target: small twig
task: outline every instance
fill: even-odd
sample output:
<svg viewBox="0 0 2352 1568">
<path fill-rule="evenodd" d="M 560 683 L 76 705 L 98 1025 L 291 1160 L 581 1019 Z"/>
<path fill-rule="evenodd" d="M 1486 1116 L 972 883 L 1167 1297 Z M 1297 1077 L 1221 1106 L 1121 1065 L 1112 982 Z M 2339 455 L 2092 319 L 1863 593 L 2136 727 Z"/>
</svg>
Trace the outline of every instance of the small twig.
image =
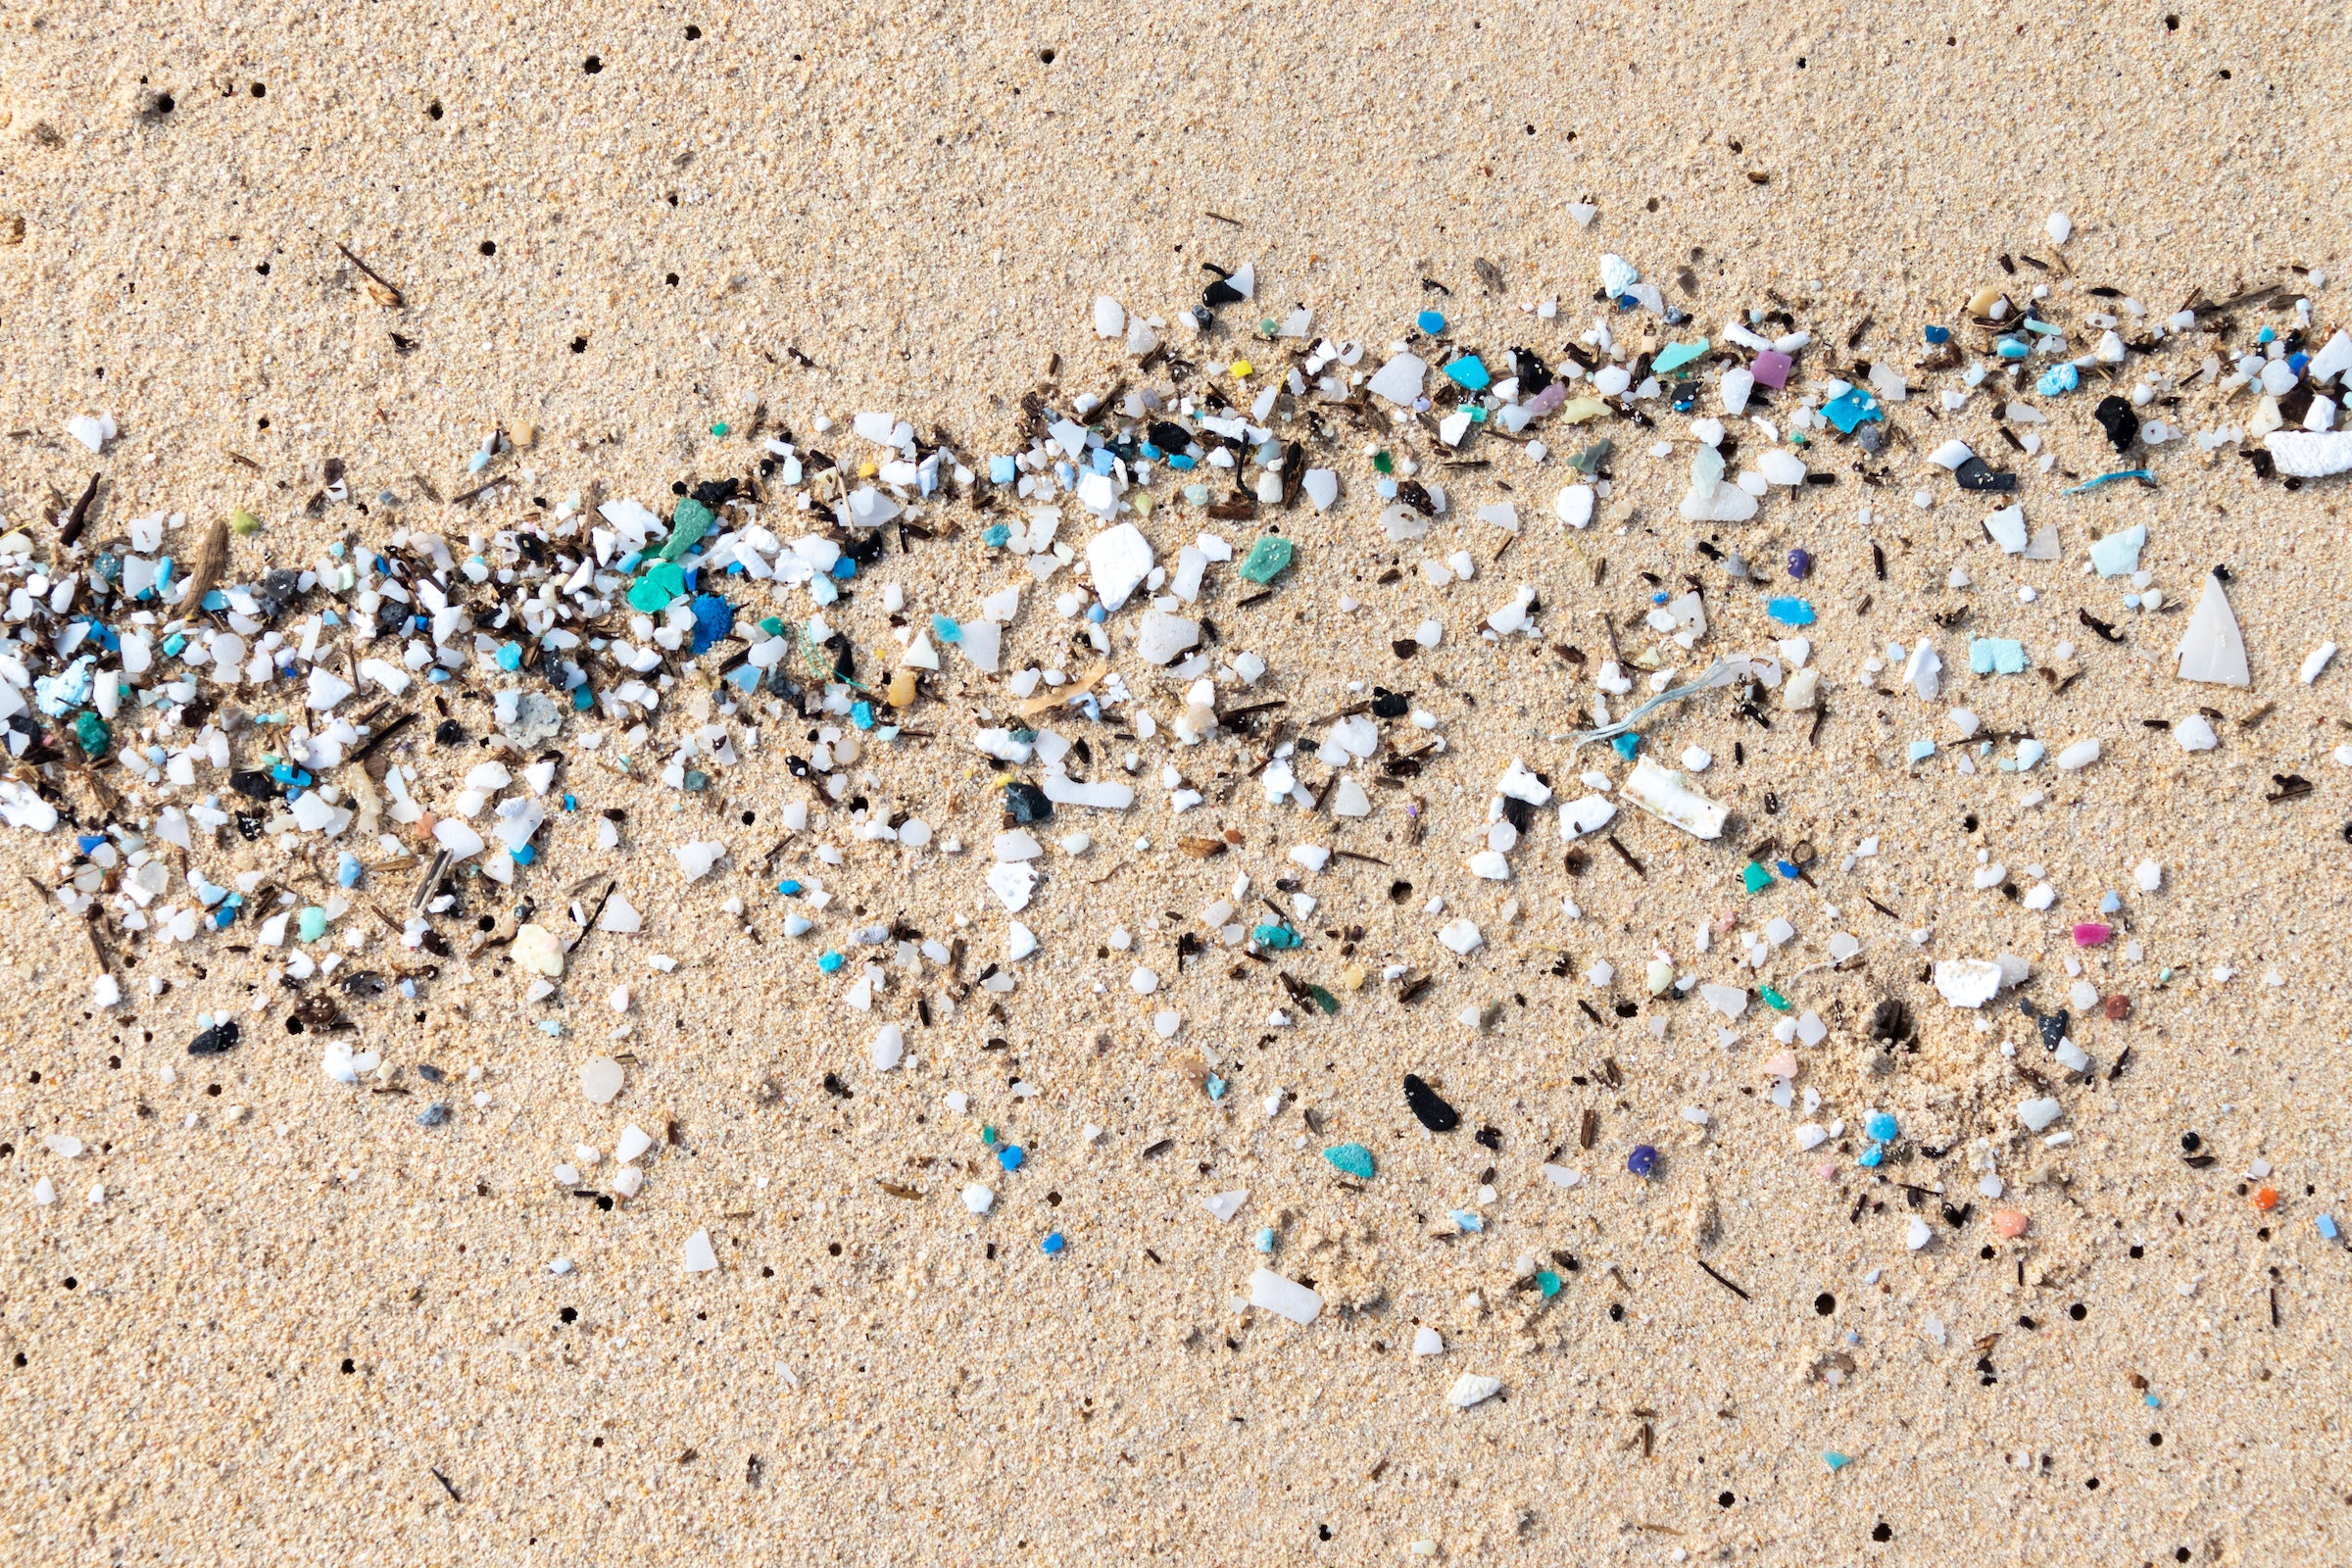
<svg viewBox="0 0 2352 1568">
<path fill-rule="evenodd" d="M 1723 1275 L 1702 1259 L 1693 1258 L 1697 1265 L 1713 1279 L 1727 1289 L 1743 1301 L 1752 1299 L 1748 1293 Z"/>
<path fill-rule="evenodd" d="M 379 274 L 346 246 L 337 241 L 336 249 L 383 292 L 375 296 L 381 304 L 394 309 L 404 308 L 405 296 L 401 290 Z"/>
<path fill-rule="evenodd" d="M 100 476 L 95 470 L 91 475 L 87 485 L 70 512 L 59 532 L 59 544 L 71 547 L 76 542 L 86 522 L 88 512 L 97 492 Z"/>
<path fill-rule="evenodd" d="M 346 758 L 347 764 L 361 761 L 416 718 L 417 714 L 413 710 L 398 716 L 348 754 Z"/>
</svg>

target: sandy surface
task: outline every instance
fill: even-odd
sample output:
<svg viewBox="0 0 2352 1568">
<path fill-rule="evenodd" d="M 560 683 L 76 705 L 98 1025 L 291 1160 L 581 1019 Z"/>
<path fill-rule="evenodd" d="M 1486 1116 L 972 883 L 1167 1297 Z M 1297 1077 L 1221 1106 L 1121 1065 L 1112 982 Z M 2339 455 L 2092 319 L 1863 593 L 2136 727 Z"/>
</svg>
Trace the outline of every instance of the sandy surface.
<svg viewBox="0 0 2352 1568">
<path fill-rule="evenodd" d="M 1320 447 L 1347 498 L 1284 517 L 1298 564 L 1257 604 L 1230 567 L 1200 606 L 1297 721 L 1345 708 L 1351 679 L 1409 689 L 1448 741 L 1360 824 L 1267 807 L 1241 777 L 1271 733 L 1185 750 L 1086 729 L 1142 755 L 1132 818 L 1062 858 L 1024 915 L 1045 944 L 1008 997 L 970 988 L 1005 914 L 979 890 L 996 829 L 987 760 L 963 743 L 1004 697 L 967 671 L 907 721 L 936 737 L 868 752 L 861 784 L 968 848 L 959 858 L 851 842 L 837 812 L 770 859 L 796 724 L 690 801 L 558 742 L 581 812 L 553 826 L 518 888 L 550 914 L 612 876 L 647 914 L 574 954 L 558 999 L 530 1006 L 504 948 L 444 960 L 417 1000 L 354 1003 L 355 1042 L 388 1058 L 397 1094 L 326 1080 L 229 935 L 171 949 L 119 937 L 130 999 L 105 1013 L 59 882 L 65 833 L 5 835 L 8 982 L 0 1195 L 0 1536 L 18 1561 L 2308 1562 L 2350 1529 L 2339 1304 L 2343 668 L 2295 681 L 2323 639 L 2351 634 L 2335 481 L 2289 493 L 2184 440 L 2153 459 L 2162 485 L 2066 497 L 1995 435 L 1982 396 L 1950 416 L 1910 402 L 1884 487 L 1769 500 L 1760 520 L 1707 530 L 1786 581 L 1786 552 L 1814 559 L 1820 729 L 1765 699 L 1768 732 L 1721 695 L 1648 725 L 1657 755 L 1715 754 L 1735 827 L 1704 845 L 1630 812 L 1573 880 L 1547 818 L 1514 857 L 1515 881 L 1471 876 L 1494 781 L 1514 755 L 1574 791 L 1600 750 L 1544 741 L 1591 702 L 1604 610 L 1633 649 L 1649 585 L 1701 575 L 1715 628 L 1700 655 L 1765 649 L 1777 630 L 1676 516 L 1689 426 L 1592 426 L 1618 441 L 1615 490 L 1588 534 L 1550 515 L 1558 460 L 1490 442 L 1418 546 L 1389 546 L 1363 431 Z M 1374 347 L 1436 304 L 1454 337 L 1552 354 L 1590 324 L 1597 257 L 1619 251 L 1692 312 L 1691 332 L 1784 302 L 1817 335 L 1804 368 L 1918 356 L 1921 325 L 1984 285 L 2061 282 L 2049 309 L 2070 328 L 2105 284 L 2159 314 L 2344 266 L 2340 54 L 2293 18 L 2160 8 L 15 7 L 0 19 L 0 513 L 46 548 L 94 466 L 93 540 L 141 513 L 247 510 L 229 576 L 398 527 L 466 535 L 594 484 L 667 509 L 669 484 L 743 470 L 750 406 L 814 441 L 810 420 L 888 408 L 976 455 L 1014 450 L 1020 400 L 1059 354 L 1057 401 L 1137 373 L 1088 323 L 1098 293 L 1172 318 L 1207 281 L 1201 261 L 1259 270 L 1194 360 L 1222 363 L 1300 302 Z M 1754 980 L 1783 987 L 1830 1037 L 1800 1054 L 1846 1137 L 1796 1149 L 1760 1065 L 1776 1050 L 1757 1014 L 1727 1051 L 1697 1000 L 1652 1003 L 1639 985 L 1651 949 L 1738 984 L 1703 919 L 1787 915 L 1797 943 Z M 1978 1018 L 1934 995 L 1929 964 L 2009 951 L 2043 1008 L 2067 1007 L 2069 925 L 2119 889 L 2121 929 L 2087 960 L 2127 1021 L 2077 1021 L 2089 1080 L 2058 1088 L 2074 1143 L 2026 1135 L 2018 1062 L 2056 1074 L 2010 996 Z M 1334 861 L 1289 968 L 1340 994 L 1337 1018 L 1299 1017 L 1270 973 L 1174 938 L 1241 870 L 1270 894 L 1295 842 L 1387 862 Z M 2192 605 L 2205 569 L 2226 563 L 2255 673 L 2251 692 L 2180 685 L 2170 674 L 2183 613 L 2119 609 L 2122 585 L 2082 574 L 2095 534 L 2144 521 L 2158 586 Z M 846 942 L 844 908 L 969 941 L 962 977 L 897 978 L 875 1013 L 845 1010 L 815 942 Z M 1984 542 L 1984 503 L 1920 457 L 1957 434 L 2024 476 L 2035 526 L 2055 523 L 2065 558 L 2023 563 Z M 967 614 L 1012 574 L 967 527 L 881 563 L 917 611 Z M 1961 774 L 1945 715 L 2105 747 L 2082 773 Z M 580 1144 L 659 1143 L 642 1195 L 608 1210 L 549 1173 Z M 1862 662 L 1934 631 L 1956 669 L 1933 706 Z M 1327 1305 L 1311 1328 L 1234 1310 L 1260 1257 Z M 470 512 L 464 460 L 493 427 L 537 435 L 494 472 L 534 477 Z M 1747 898 L 1742 850 L 1818 846 L 1815 884 Z M 786 938 L 774 873 L 816 874 L 842 901 L 807 939 Z M 2064 468 L 2111 465 L 2084 392 L 2050 405 Z M 1535 585 L 1545 636 L 1481 643 L 1477 618 Z M 1068 649 L 1069 629 L 1033 594 L 1007 670 Z M 1981 849 L 2023 890 L 2036 865 L 2060 893 L 2039 914 L 1971 883 Z M 206 851 L 322 893 L 332 856 Z M 1465 1121 L 1431 1137 L 1407 1112 L 1400 1077 L 1442 1084 Z M 1970 635 L 2080 679 L 1964 672 Z M 1899 1117 L 1903 1136 L 1878 1172 L 1855 1165 L 1865 1109 Z M 1512 499 L 1527 520 L 1497 563 L 1468 510 Z M 199 1011 L 237 1009 L 246 1043 L 190 1060 Z M 396 743 L 437 801 L 474 760 Z M 579 1059 L 633 1056 L 621 1098 L 587 1104 Z M 906 1022 L 914 1063 L 887 1076 L 866 1057 L 875 1024 Z M 1556 1298 L 1513 1290 L 1517 1259 L 1578 1259 Z M 2220 750 L 2188 757 L 2160 720 L 2214 709 Z M 1356 1139 L 1382 1163 L 1360 1192 L 1315 1156 Z M 2192 432 L 2251 412 L 2192 390 L 2170 416 Z M 688 889 L 666 850 L 716 838 L 731 852 Z M 1422 902 L 1470 915 L 1489 944 L 1465 962 Z M 1883 1053 L 1865 1023 L 1903 1000 L 1918 1048 Z M 97 463 L 63 435 L 82 412 L 122 433 Z M 1444 591 L 1415 563 L 1468 550 L 1480 576 Z M 1117 662 L 1147 707 L 1172 713 L 1178 684 Z M 1166 558 L 1200 525 L 1181 507 L 1147 523 Z M 1389 651 L 1425 614 L 1444 647 L 1401 666 Z M 331 458 L 359 502 L 305 515 Z M 887 646 L 870 588 L 833 619 Z M 1995 257 L 2053 258 L 2042 219 L 2077 231 L 2047 274 Z M 1978 1195 L 1977 1140 L 1996 1151 L 2007 1196 Z M 1170 818 L 1161 765 L 1210 796 Z M 1409 1004 L 1379 968 L 1404 962 L 1436 983 Z M 1181 833 L 1239 832 L 1214 860 L 1175 849 Z M 1028 1151 L 1006 1175 L 979 1140 L 991 1125 Z M 635 1032 L 614 1046 L 608 991 L 626 985 Z M 405 292 L 382 308 L 338 243 Z M 1451 1409 L 1449 1386 L 1485 1374 L 1501 1395 Z M 628 812 L 620 848 L 595 848 L 594 812 Z M 983 1171 L 999 1206 L 984 1220 L 956 1190 Z M 1864 942 L 1859 962 L 1825 964 L 1833 931 Z M 2025 1236 L 1993 1233 L 1991 1211 L 2021 1211 Z"/>
</svg>

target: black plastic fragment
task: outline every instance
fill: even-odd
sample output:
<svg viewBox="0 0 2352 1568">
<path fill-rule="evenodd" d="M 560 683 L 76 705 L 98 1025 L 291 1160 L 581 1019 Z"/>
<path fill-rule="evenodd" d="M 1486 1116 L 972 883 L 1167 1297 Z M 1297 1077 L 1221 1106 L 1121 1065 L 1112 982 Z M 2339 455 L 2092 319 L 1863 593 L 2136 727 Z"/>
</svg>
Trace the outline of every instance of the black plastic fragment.
<svg viewBox="0 0 2352 1568">
<path fill-rule="evenodd" d="M 219 1022 L 199 1033 L 191 1042 L 188 1049 L 191 1056 L 206 1057 L 223 1054 L 238 1045 L 241 1039 L 241 1024 L 232 1018 Z"/>
<path fill-rule="evenodd" d="M 1955 479 L 1962 490 L 1980 493 L 2004 493 L 2017 491 L 2018 481 L 2014 473 L 1992 469 L 1982 458 L 1973 455 L 1955 469 Z"/>
<path fill-rule="evenodd" d="M 2105 432 L 2119 455 L 2127 453 L 2138 436 L 2139 420 L 2129 400 L 2121 396 L 2108 395 L 2094 407 L 2093 416 Z"/>
<path fill-rule="evenodd" d="M 1449 1132 L 1459 1127 L 1461 1120 L 1459 1112 L 1417 1075 L 1405 1074 L 1403 1081 L 1404 1095 L 1408 1107 L 1424 1127 L 1434 1132 Z"/>
</svg>

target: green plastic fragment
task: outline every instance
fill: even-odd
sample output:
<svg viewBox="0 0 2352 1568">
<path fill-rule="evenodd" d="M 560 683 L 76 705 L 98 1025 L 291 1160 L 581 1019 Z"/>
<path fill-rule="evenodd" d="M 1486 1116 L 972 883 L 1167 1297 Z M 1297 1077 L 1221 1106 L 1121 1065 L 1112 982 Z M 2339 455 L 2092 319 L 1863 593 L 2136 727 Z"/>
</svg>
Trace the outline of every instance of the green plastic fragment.
<svg viewBox="0 0 2352 1568">
<path fill-rule="evenodd" d="M 324 908 L 315 906 L 303 907 L 298 916 L 298 935 L 305 943 L 318 941 L 324 936 L 327 925 L 327 917 Z"/>
<path fill-rule="evenodd" d="M 1791 1010 L 1791 1004 L 1785 996 L 1770 986 L 1760 986 L 1759 995 L 1764 1002 L 1776 1011 L 1785 1012 Z"/>
<path fill-rule="evenodd" d="M 672 599 L 686 592 L 684 569 L 669 561 L 656 561 L 642 571 L 626 596 L 629 606 L 643 613 L 656 614 L 665 610 Z"/>
<path fill-rule="evenodd" d="M 1251 546 L 1240 568 L 1241 575 L 1250 581 L 1264 586 L 1290 565 L 1294 555 L 1294 546 L 1289 540 L 1273 535 L 1265 535 L 1258 538 Z"/>
<path fill-rule="evenodd" d="M 679 560 L 714 525 L 716 518 L 712 511 L 696 499 L 689 497 L 679 500 L 672 515 L 670 533 L 653 559 L 673 563 Z"/>
<path fill-rule="evenodd" d="M 112 747 L 112 730 L 95 711 L 84 710 L 76 715 L 74 725 L 75 738 L 85 755 L 93 761 L 104 758 Z M 102 679 L 115 679 L 110 671 L 101 675 Z"/>
<path fill-rule="evenodd" d="M 713 424 L 710 428 L 711 436 L 724 438 L 729 432 L 729 427 L 724 421 Z"/>
<path fill-rule="evenodd" d="M 1373 455 L 1373 464 L 1377 471 L 1383 474 L 1393 474 L 1396 470 L 1395 461 L 1391 453 L 1386 450 L 1380 450 Z"/>
<path fill-rule="evenodd" d="M 1336 1016 L 1340 1009 L 1339 1002 L 1335 996 L 1322 986 L 1309 983 L 1306 988 L 1307 995 L 1327 1016 Z"/>
<path fill-rule="evenodd" d="M 1772 876 L 1764 867 L 1751 860 L 1741 869 L 1741 878 L 1746 891 L 1752 895 L 1761 893 L 1772 885 Z"/>
<path fill-rule="evenodd" d="M 984 1146 L 994 1148 L 998 1138 L 996 1129 L 991 1125 L 984 1125 L 981 1135 Z"/>
<path fill-rule="evenodd" d="M 1568 460 L 1570 466 L 1589 476 L 1594 474 L 1613 450 L 1613 440 L 1604 437 L 1582 450 Z"/>
<path fill-rule="evenodd" d="M 1553 1297 L 1560 1291 L 1562 1283 L 1558 1274 L 1549 1270 L 1544 1270 L 1538 1273 L 1536 1280 L 1542 1296 L 1547 1298 Z"/>
<path fill-rule="evenodd" d="M 1327 1161 L 1342 1172 L 1365 1180 L 1373 1179 L 1376 1171 L 1375 1159 L 1371 1151 L 1362 1143 L 1349 1143 L 1328 1148 L 1323 1154 Z"/>
</svg>

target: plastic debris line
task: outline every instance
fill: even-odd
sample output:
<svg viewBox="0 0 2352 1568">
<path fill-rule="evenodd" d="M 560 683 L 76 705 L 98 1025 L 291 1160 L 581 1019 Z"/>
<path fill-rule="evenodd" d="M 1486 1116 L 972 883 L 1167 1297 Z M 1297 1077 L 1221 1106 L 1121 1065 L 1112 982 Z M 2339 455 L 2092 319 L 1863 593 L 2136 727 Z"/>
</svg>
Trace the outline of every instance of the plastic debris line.
<svg viewBox="0 0 2352 1568">
<path fill-rule="evenodd" d="M 1808 319 L 1762 298 L 1701 324 L 1630 257 L 1594 251 L 1591 275 L 1515 289 L 1502 272 L 1352 335 L 1269 293 L 1246 261 L 1152 315 L 1096 295 L 1071 317 L 1099 352 L 967 451 L 921 410 L 713 407 L 690 480 L 589 470 L 504 427 L 413 472 L 319 468 L 318 529 L 255 496 L 210 514 L 74 503 L 0 523 L 2 824 L 88 951 L 81 992 L 94 1015 L 166 1012 L 151 956 L 242 977 L 171 1030 L 175 1060 L 256 1062 L 256 1041 L 302 1040 L 302 1089 L 409 1140 L 475 1134 L 544 1062 L 587 1130 L 531 1155 L 546 1186 L 598 1206 L 660 1208 L 677 1286 L 710 1290 L 745 1266 L 723 1214 L 684 1214 L 662 1182 L 684 1135 L 649 1107 L 659 1017 L 757 967 L 808 1040 L 749 1092 L 762 1107 L 914 1105 L 958 1146 L 804 1201 L 834 1215 L 863 1203 L 1011 1269 L 1075 1271 L 1133 1240 L 1134 1216 L 1087 1211 L 1071 1173 L 1100 1152 L 1181 1187 L 1221 1273 L 1181 1283 L 1233 1332 L 1339 1333 L 1379 1286 L 1293 1210 L 1335 1193 L 1487 1274 L 1469 1329 L 1415 1334 L 1415 1358 L 1495 1355 L 1491 1309 L 1602 1311 L 1575 1222 L 1602 1204 L 1688 1200 L 1679 1249 L 1718 1310 L 1753 1305 L 1700 1193 L 1709 1152 L 1739 1141 L 1833 1194 L 1859 1237 L 1851 1295 L 1897 1276 L 1928 1295 L 2064 1222 L 2040 1190 L 2083 1168 L 2094 1096 L 2134 1091 L 2136 1031 L 2201 994 L 2304 984 L 2266 958 L 2194 950 L 2171 916 L 2181 869 L 2133 843 L 2106 872 L 2083 870 L 2043 808 L 2100 798 L 2126 770 L 2269 757 L 2263 812 L 2341 800 L 2352 749 L 2272 753 L 2335 667 L 2331 625 L 2285 649 L 2266 563 L 2183 560 L 2171 498 L 2189 481 L 2321 491 L 2352 466 L 2337 409 L 2352 357 L 2321 274 L 2201 314 L 2018 274 L 1901 328 Z M 2252 1222 L 2337 1244 L 2330 1201 L 2225 1104 L 2176 1156 Z M 1899 791 L 1959 807 L 1970 855 L 1905 884 L 1875 819 Z M 1483 1051 L 1540 1018 L 1577 1049 L 1534 1138 Z M 1414 1049 L 1362 1089 L 1302 1089 L 1321 1044 L 1379 1017 L 1407 1019 Z M 118 485 L 155 435 L 129 406 L 61 420 L 59 449 Z M 472 1063 L 429 1061 L 420 1023 L 469 991 L 501 999 Z M 1164 1067 L 1165 1097 L 1136 1112 L 1073 1084 L 1115 1044 Z M 1464 1422 L 1504 1418 L 1509 1380 L 1451 1368 L 1417 1396 Z M 1958 1109 L 1909 1069 L 1923 1040 L 2009 1086 Z M 86 1139 L 60 1129 L 27 1146 L 27 1203 L 51 1211 Z M 1838 765 L 1870 772 L 1861 822 L 1830 844 L 1816 786 Z M 1193 1154 L 1234 1128 L 1268 1135 L 1249 1187 Z M 2169 658 L 2164 711 L 2119 717 L 2120 694 Z M 1544 671 L 1534 712 L 1502 717 L 1506 662 Z M 1898 1331 L 1943 1348 L 1958 1323 L 1940 1303 Z M 1957 506 L 1956 525 L 1924 545 L 1894 521 Z M 955 889 L 919 920 L 877 886 Z M 560 1280 L 608 1266 L 583 1246 L 544 1264 Z M 1656 1095 L 1689 1051 L 1706 1087 Z M 1820 1447 L 1832 1475 L 1872 1459 Z"/>
</svg>

